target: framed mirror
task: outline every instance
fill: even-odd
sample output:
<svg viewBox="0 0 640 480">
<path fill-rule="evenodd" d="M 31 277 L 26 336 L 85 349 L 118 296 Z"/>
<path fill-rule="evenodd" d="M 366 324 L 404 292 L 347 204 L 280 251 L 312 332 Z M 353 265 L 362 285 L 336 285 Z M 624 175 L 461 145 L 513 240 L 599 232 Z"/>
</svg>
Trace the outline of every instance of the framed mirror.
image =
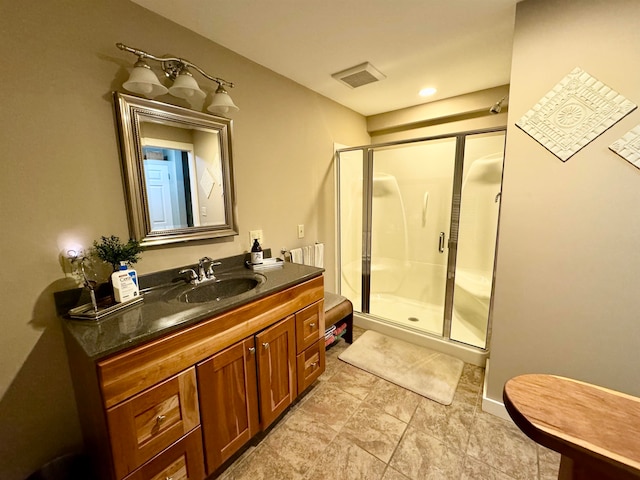
<svg viewBox="0 0 640 480">
<path fill-rule="evenodd" d="M 131 235 L 146 247 L 193 240 L 201 240 L 236 235 L 232 166 L 232 120 L 164 103 L 115 92 L 114 97 L 119 133 L 125 190 Z"/>
</svg>

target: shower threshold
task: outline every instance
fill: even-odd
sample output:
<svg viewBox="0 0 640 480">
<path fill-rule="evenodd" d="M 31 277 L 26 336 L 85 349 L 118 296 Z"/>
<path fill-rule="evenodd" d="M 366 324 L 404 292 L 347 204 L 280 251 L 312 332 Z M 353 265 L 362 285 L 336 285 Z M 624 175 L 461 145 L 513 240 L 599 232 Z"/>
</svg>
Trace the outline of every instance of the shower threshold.
<svg viewBox="0 0 640 480">
<path fill-rule="evenodd" d="M 354 325 L 364 329 L 371 330 L 418 345 L 458 358 L 469 364 L 485 367 L 489 352 L 486 350 L 475 347 L 452 340 L 443 338 L 422 330 L 416 329 L 415 325 L 409 325 L 409 321 L 404 324 L 400 324 L 394 321 L 372 315 L 354 311 Z"/>
</svg>

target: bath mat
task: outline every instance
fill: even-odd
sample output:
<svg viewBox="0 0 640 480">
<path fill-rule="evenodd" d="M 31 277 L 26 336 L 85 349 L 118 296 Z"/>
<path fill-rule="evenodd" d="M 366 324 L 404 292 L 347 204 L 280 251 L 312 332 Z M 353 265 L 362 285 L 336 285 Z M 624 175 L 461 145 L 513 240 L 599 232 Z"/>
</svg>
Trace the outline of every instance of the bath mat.
<svg viewBox="0 0 640 480">
<path fill-rule="evenodd" d="M 451 404 L 464 366 L 464 362 L 451 356 L 384 335 L 371 330 L 367 330 L 343 352 L 339 355 L 340 359 L 352 365 L 442 404 L 447 405 Z"/>
</svg>

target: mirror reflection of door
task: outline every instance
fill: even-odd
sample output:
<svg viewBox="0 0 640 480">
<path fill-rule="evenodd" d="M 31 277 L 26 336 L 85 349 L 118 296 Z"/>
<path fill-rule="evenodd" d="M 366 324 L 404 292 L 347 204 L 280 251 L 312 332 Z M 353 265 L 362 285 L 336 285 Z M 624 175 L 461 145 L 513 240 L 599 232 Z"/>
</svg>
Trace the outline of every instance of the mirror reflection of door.
<svg viewBox="0 0 640 480">
<path fill-rule="evenodd" d="M 199 210 L 196 186 L 196 169 L 193 151 L 193 145 L 156 139 L 146 139 L 143 148 L 143 165 L 151 231 L 174 229 L 191 227 L 200 225 L 200 220 L 198 215 L 193 214 Z"/>
<path fill-rule="evenodd" d="M 175 228 L 175 223 L 171 201 L 171 191 L 169 165 L 165 161 L 145 159 L 144 165 L 149 214 L 152 230 L 165 230 Z"/>
</svg>

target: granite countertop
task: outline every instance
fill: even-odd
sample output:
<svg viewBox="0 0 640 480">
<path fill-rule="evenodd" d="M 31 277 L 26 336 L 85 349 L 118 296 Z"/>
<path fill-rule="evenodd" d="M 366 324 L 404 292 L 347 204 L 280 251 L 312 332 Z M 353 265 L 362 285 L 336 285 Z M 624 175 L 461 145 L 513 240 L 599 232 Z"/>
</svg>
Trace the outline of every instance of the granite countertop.
<svg viewBox="0 0 640 480">
<path fill-rule="evenodd" d="M 177 276 L 178 268 L 139 277 L 144 301 L 109 315 L 99 320 L 77 320 L 61 314 L 63 325 L 66 331 L 82 349 L 89 358 L 96 360 L 121 351 L 128 349 L 207 319 L 313 278 L 322 275 L 324 269 L 287 262 L 280 268 L 253 272 L 244 266 L 243 261 L 234 256 L 231 262 L 222 259 L 223 267 L 216 269 L 216 275 L 253 274 L 264 276 L 264 281 L 252 290 L 230 298 L 204 303 L 192 304 L 171 300 L 169 291 L 181 285 L 189 286 Z M 67 305 L 62 308 L 62 312 L 68 311 Z M 60 305 L 57 299 L 60 314 Z"/>
</svg>

